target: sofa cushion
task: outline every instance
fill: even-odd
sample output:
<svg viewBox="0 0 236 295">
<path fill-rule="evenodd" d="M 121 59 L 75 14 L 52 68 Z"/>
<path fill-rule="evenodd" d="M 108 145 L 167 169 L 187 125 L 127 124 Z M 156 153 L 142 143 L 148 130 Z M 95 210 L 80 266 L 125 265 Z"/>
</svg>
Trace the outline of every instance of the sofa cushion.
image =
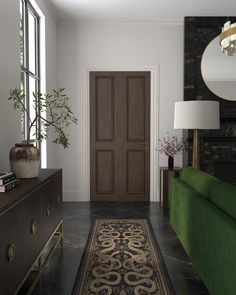
<svg viewBox="0 0 236 295">
<path fill-rule="evenodd" d="M 182 171 L 180 178 L 184 181 L 191 187 L 203 196 L 210 200 L 210 195 L 212 186 L 214 183 L 219 181 L 218 179 L 204 172 L 197 169 L 195 169 L 189 166 L 190 167 L 185 167 Z"/>
<path fill-rule="evenodd" d="M 236 187 L 226 183 L 222 182 L 217 182 L 213 184 L 211 194 L 211 201 L 219 208 L 235 219 L 236 219 Z"/>
</svg>

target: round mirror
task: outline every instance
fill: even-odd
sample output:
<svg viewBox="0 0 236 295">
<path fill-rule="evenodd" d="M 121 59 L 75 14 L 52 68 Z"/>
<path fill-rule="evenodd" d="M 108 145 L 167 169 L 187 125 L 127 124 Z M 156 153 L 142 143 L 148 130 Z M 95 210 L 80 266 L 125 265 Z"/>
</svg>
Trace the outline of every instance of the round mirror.
<svg viewBox="0 0 236 295">
<path fill-rule="evenodd" d="M 219 36 L 215 37 L 208 45 L 205 50 L 202 57 L 201 64 L 201 70 L 203 79 L 206 85 L 213 93 L 222 98 L 228 100 L 236 100 L 236 55 L 230 56 L 226 56 L 221 50 L 219 43 Z"/>
</svg>

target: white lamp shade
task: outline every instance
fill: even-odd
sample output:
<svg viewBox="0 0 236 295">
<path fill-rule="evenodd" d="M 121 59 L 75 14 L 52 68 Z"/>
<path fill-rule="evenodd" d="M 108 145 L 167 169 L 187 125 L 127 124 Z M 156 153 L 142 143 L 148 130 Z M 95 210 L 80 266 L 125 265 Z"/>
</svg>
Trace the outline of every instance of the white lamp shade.
<svg viewBox="0 0 236 295">
<path fill-rule="evenodd" d="M 220 129 L 219 110 L 219 102 L 215 101 L 184 101 L 182 102 L 176 102 L 175 104 L 174 125 L 174 129 Z"/>
</svg>

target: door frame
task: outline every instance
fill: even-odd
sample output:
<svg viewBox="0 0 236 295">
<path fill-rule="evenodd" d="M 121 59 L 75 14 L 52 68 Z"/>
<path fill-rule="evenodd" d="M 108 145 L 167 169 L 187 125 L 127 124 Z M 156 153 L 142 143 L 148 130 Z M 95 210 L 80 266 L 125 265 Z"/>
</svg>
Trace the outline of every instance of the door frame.
<svg viewBox="0 0 236 295">
<path fill-rule="evenodd" d="M 159 74 L 159 64 L 152 65 L 140 64 L 135 65 L 131 64 L 109 64 L 101 65 L 87 64 L 82 67 L 83 74 L 82 93 L 82 110 L 85 115 L 85 143 L 84 141 L 85 160 L 84 183 L 85 201 L 90 201 L 90 72 L 95 71 L 107 71 L 114 72 L 119 71 L 132 72 L 145 71 L 150 72 L 150 141 L 150 202 L 158 202 L 160 193 L 159 190 L 159 162 L 158 143 L 159 121 Z"/>
</svg>

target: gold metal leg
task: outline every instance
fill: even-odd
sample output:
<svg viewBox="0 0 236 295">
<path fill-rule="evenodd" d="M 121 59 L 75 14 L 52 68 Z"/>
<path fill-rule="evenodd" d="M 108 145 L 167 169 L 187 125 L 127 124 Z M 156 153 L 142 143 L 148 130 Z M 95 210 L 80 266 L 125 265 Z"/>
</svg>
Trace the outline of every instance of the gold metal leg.
<svg viewBox="0 0 236 295">
<path fill-rule="evenodd" d="M 40 272 L 42 265 L 42 260 L 41 255 L 38 259 L 38 269 Z"/>
<path fill-rule="evenodd" d="M 31 295 L 35 286 L 36 286 L 39 281 L 40 286 L 41 288 L 41 277 L 43 273 L 47 263 L 50 258 L 59 244 L 61 243 L 62 246 L 63 225 L 63 220 L 61 220 L 54 232 L 46 243 L 43 248 L 32 267 L 37 263 L 38 270 L 37 270 L 35 279 L 31 286 L 29 288 L 26 294 L 27 295 Z M 55 240 L 49 252 L 46 257 L 42 259 L 42 254 L 43 250 L 49 243 L 52 239 L 54 236 Z"/>
<path fill-rule="evenodd" d="M 61 226 L 60 230 L 61 228 L 61 237 L 60 246 L 63 247 L 63 244 L 64 232 L 63 219 L 62 221 Z"/>
<path fill-rule="evenodd" d="M 42 260 L 41 255 L 38 259 L 38 272 L 40 273 L 42 270 Z M 41 290 L 42 285 L 42 281 L 40 276 L 39 281 L 39 287 Z"/>
</svg>

